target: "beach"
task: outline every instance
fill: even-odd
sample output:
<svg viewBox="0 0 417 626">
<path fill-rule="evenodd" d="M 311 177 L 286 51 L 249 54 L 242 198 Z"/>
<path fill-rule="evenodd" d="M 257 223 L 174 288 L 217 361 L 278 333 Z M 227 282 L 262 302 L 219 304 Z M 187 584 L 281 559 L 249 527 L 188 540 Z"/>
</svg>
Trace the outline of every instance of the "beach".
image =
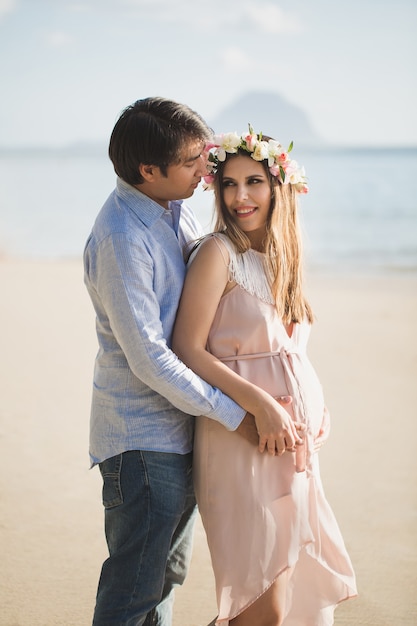
<svg viewBox="0 0 417 626">
<path fill-rule="evenodd" d="M 89 469 L 88 450 L 89 412 L 94 359 L 97 348 L 93 310 L 83 283 L 81 260 L 31 261 L 2 258 L 0 264 L 2 292 L 1 321 L 0 487 L 1 509 L 0 536 L 1 561 L 0 574 L 0 626 L 87 626 L 91 623 L 96 587 L 102 561 L 106 558 L 99 469 Z M 331 437 L 320 453 L 323 485 L 337 518 L 356 571 L 359 597 L 342 604 L 336 611 L 336 626 L 411 626 L 417 624 L 417 456 L 415 452 L 417 437 L 417 274 L 409 272 L 350 273 L 309 273 L 306 287 L 317 319 L 312 331 L 309 353 L 321 380 L 332 419 Z M 204 532 L 198 520 L 191 569 L 185 585 L 177 591 L 173 626 L 206 626 L 216 614 L 213 580 Z"/>
</svg>

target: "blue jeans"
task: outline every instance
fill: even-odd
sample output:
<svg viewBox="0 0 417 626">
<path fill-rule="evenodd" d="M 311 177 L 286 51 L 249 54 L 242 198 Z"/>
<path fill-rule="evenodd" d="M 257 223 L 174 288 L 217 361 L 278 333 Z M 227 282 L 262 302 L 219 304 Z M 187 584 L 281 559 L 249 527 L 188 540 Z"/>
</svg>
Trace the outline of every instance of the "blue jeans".
<svg viewBox="0 0 417 626">
<path fill-rule="evenodd" d="M 175 586 L 182 584 L 186 576 L 191 556 L 193 533 L 196 509 L 192 478 L 192 454 L 184 455 L 144 451 L 129 451 L 102 462 L 99 467 L 103 478 L 103 502 L 105 509 L 105 533 L 110 556 L 103 564 L 97 594 L 93 626 L 171 626 Z"/>
</svg>

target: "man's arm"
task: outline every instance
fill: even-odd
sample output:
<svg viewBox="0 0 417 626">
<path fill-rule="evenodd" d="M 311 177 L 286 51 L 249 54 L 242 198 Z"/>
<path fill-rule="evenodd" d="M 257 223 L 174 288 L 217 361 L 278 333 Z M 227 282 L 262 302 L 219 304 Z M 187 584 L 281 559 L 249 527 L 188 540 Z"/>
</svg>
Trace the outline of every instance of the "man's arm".
<svg viewBox="0 0 417 626">
<path fill-rule="evenodd" d="M 166 398 L 169 402 L 182 411 L 191 415 L 206 415 L 220 422 L 231 431 L 239 425 L 246 411 L 219 390 L 204 381 L 182 363 L 169 347 L 165 338 L 161 320 L 160 305 L 154 289 L 154 261 L 142 244 L 133 244 L 126 235 L 117 233 L 103 242 L 95 252 L 94 263 L 90 263 L 88 275 L 89 287 L 98 294 L 99 305 L 108 318 L 109 334 L 114 336 L 134 375 L 147 386 Z"/>
</svg>

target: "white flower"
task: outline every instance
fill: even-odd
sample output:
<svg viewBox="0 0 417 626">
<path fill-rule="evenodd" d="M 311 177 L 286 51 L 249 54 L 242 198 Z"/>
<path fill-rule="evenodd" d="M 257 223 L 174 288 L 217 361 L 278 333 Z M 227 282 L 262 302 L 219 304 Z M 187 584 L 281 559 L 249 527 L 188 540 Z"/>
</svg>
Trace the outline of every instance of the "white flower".
<svg viewBox="0 0 417 626">
<path fill-rule="evenodd" d="M 278 141 L 270 139 L 268 143 L 269 150 L 270 154 L 276 155 L 280 154 L 284 152 L 284 150 L 282 146 Z"/>
<path fill-rule="evenodd" d="M 268 145 L 268 166 L 271 167 L 275 164 L 276 160 L 276 157 L 283 153 L 284 151 L 281 144 L 277 141 L 273 140 L 269 140 Z"/>
<path fill-rule="evenodd" d="M 259 141 L 255 146 L 252 154 L 252 158 L 256 161 L 261 161 L 267 159 L 268 159 L 268 143 L 264 141 Z"/>
<path fill-rule="evenodd" d="M 299 168 L 298 164 L 295 160 L 291 160 L 289 164 L 286 169 L 286 182 L 289 182 L 291 184 L 296 184 L 305 181 L 305 172 L 304 167 Z"/>
<path fill-rule="evenodd" d="M 219 147 L 216 152 L 216 154 L 218 161 L 223 162 L 226 160 L 226 152 L 223 148 Z"/>
<path fill-rule="evenodd" d="M 220 137 L 219 145 L 225 152 L 230 153 L 236 153 L 241 143 L 241 137 L 234 132 L 230 132 L 221 136 Z"/>
</svg>

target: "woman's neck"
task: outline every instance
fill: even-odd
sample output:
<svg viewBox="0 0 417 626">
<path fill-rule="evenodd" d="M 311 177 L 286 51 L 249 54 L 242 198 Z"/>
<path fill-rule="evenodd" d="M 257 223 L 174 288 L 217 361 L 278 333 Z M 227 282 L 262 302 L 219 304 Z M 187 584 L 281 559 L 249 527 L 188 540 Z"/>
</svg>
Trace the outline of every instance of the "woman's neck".
<svg viewBox="0 0 417 626">
<path fill-rule="evenodd" d="M 251 248 L 259 252 L 264 252 L 265 250 L 264 241 L 265 237 L 265 233 L 264 229 L 259 229 L 246 233 L 251 245 Z"/>
</svg>

